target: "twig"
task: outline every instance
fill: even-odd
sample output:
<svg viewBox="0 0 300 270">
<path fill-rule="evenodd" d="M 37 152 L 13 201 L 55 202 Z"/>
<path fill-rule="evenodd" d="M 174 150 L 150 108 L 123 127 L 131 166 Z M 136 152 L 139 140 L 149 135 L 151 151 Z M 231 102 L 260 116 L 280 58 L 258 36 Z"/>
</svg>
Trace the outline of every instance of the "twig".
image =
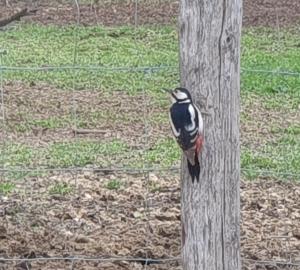
<svg viewBox="0 0 300 270">
<path fill-rule="evenodd" d="M 102 134 L 106 133 L 107 132 L 103 130 L 87 129 L 73 129 L 73 133 L 78 135 L 82 134 L 81 135 L 94 133 L 94 134 L 96 133 L 97 135 L 97 133 Z"/>
</svg>

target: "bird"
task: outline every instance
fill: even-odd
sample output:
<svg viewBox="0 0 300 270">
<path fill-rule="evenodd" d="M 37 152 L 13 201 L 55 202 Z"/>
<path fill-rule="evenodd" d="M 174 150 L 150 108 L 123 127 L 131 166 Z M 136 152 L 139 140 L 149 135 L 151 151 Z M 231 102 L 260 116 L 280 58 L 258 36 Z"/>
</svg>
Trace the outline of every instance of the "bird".
<svg viewBox="0 0 300 270">
<path fill-rule="evenodd" d="M 171 129 L 176 140 L 183 152 L 187 159 L 188 170 L 191 177 L 193 184 L 196 178 L 199 183 L 200 173 L 199 154 L 202 149 L 204 141 L 203 128 L 203 119 L 201 113 L 199 109 L 193 102 L 192 97 L 189 91 L 185 88 L 181 87 L 178 87 L 172 90 L 164 89 L 166 91 L 170 93 L 171 99 L 171 106 L 169 112 L 169 118 Z"/>
</svg>

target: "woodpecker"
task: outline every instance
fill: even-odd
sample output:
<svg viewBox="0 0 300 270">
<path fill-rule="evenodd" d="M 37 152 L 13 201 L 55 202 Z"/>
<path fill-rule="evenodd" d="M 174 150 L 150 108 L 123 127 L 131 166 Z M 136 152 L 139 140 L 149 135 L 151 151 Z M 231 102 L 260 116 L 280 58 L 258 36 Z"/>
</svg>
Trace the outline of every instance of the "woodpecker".
<svg viewBox="0 0 300 270">
<path fill-rule="evenodd" d="M 200 111 L 198 107 L 193 103 L 191 95 L 187 89 L 179 87 L 172 90 L 167 90 L 171 94 L 171 98 L 172 106 L 171 104 L 169 115 L 171 128 L 176 140 L 183 152 L 187 159 L 188 170 L 193 182 L 196 178 L 199 183 L 200 166 L 199 161 L 199 154 L 202 148 L 204 138 L 203 135 L 203 119 Z"/>
</svg>

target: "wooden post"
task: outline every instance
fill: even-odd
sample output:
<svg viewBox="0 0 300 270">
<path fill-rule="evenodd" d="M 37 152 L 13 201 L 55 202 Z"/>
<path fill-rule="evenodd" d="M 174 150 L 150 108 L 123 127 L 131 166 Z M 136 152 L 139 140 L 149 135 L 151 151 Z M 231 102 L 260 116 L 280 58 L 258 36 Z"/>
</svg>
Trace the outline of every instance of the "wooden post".
<svg viewBox="0 0 300 270">
<path fill-rule="evenodd" d="M 204 147 L 200 157 L 201 170 L 199 183 L 193 183 L 189 176 L 185 157 L 182 162 L 182 254 L 183 270 L 239 270 L 241 265 L 239 236 L 240 208 L 239 184 L 240 170 L 239 130 L 240 74 L 240 44 L 242 13 L 242 0 L 181 0 L 179 21 L 181 86 L 190 89 L 195 102 L 204 112 Z"/>
</svg>

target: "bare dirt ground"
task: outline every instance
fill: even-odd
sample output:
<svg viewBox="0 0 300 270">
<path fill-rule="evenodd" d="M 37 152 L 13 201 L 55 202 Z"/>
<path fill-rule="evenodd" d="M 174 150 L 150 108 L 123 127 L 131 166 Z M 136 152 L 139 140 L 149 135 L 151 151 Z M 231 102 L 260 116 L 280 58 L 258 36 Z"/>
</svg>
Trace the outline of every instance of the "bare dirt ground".
<svg viewBox="0 0 300 270">
<path fill-rule="evenodd" d="M 103 257 L 120 256 L 162 258 L 177 257 L 180 253 L 180 187 L 178 175 L 151 174 L 149 184 L 142 175 L 119 174 L 83 173 L 73 174 L 52 172 L 46 175 L 35 176 L 16 181 L 16 190 L 10 195 L 0 195 L 0 257 L 10 257 L 27 258 L 80 255 Z M 288 182 L 275 182 L 271 179 L 261 179 L 255 182 L 243 182 L 241 189 L 242 222 L 241 229 L 243 269 L 248 270 L 269 269 L 299 269 L 299 266 L 267 265 L 246 260 L 300 262 L 300 207 L 299 202 L 300 184 Z M 33 115 L 35 119 L 45 117 L 68 117 L 71 113 L 71 95 L 46 85 L 28 86 L 13 82 L 10 86 L 5 84 L 7 109 L 9 123 L 7 136 L 12 140 L 35 145 L 52 141 L 71 140 L 75 137 L 71 126 L 50 130 L 29 128 L 26 132 L 16 133 L 15 125 L 29 121 Z M 244 26 L 276 26 L 276 16 L 281 26 L 289 26 L 298 23 L 300 19 L 300 2 L 296 0 L 291 1 L 277 0 L 252 1 L 246 0 L 244 4 Z M 22 1 L 10 0 L 11 7 L 0 6 L 0 19 L 25 6 L 37 10 L 36 15 L 25 17 L 24 21 L 61 24 L 74 23 L 76 16 L 74 4 L 60 1 L 55 2 L 43 1 Z M 80 4 L 81 17 L 80 22 L 85 25 L 101 24 L 108 25 L 132 24 L 134 20 L 134 2 L 111 4 L 87 4 Z M 0 269 L 104 269 L 108 270 L 123 269 L 145 269 L 141 262 L 87 262 L 77 261 L 73 264 L 67 260 L 62 261 L 36 261 L 28 263 L 0 262 Z M 244 108 L 253 120 L 250 125 L 242 127 L 243 143 L 252 144 L 258 140 L 253 139 L 253 131 L 268 135 L 268 122 L 275 117 L 278 123 L 286 123 L 282 113 L 271 112 L 267 115 L 261 111 L 259 101 L 255 106 L 251 105 Z M 147 3 L 139 5 L 139 23 L 166 24 L 175 23 L 178 10 L 178 3 Z M 108 126 L 107 116 L 103 115 L 102 121 L 84 121 L 90 123 L 87 128 L 107 129 L 107 134 L 81 136 L 87 139 L 102 139 L 117 130 L 122 138 L 127 138 L 129 144 L 142 127 L 129 121 L 115 121 L 116 126 Z M 87 119 L 92 109 L 105 104 L 108 99 L 99 99 L 100 92 L 75 93 L 75 99 L 79 99 L 78 116 Z M 136 114 L 136 110 L 140 105 L 140 98 L 135 98 L 134 111 L 126 107 L 129 97 L 122 94 L 122 101 L 106 110 L 112 110 L 108 116 L 124 114 L 140 121 L 140 115 Z M 146 269 L 181 269 L 179 262 L 161 264 L 151 264 Z M 152 127 L 153 137 L 168 136 L 169 132 L 165 124 Z M 53 194 L 53 186 L 64 182 L 71 188 L 66 195 Z M 108 188 L 108 183 L 115 180 L 121 182 L 121 187 L 114 190 Z M 298 114 L 293 113 L 289 119 L 300 119 Z M 158 115 L 163 112 L 154 110 L 150 116 Z M 272 139 L 265 136 L 259 136 L 264 140 Z M 1 174 L 0 181 L 8 180 Z M 147 200 L 148 210 L 144 207 Z"/>
<path fill-rule="evenodd" d="M 34 146 L 44 145 L 50 142 L 69 142 L 74 139 L 105 140 L 111 138 L 120 138 L 130 146 L 137 147 L 141 146 L 136 139 L 143 136 L 145 121 L 147 121 L 150 145 L 154 144 L 160 138 L 172 137 L 168 123 L 168 113 L 169 99 L 165 97 L 165 105 L 156 104 L 155 99 L 149 95 L 140 94 L 133 97 L 124 91 L 114 91 L 106 92 L 98 90 L 87 90 L 65 91 L 46 84 L 39 83 L 34 85 L 18 82 L 10 82 L 5 84 L 4 101 L 6 105 L 6 120 L 7 118 L 5 137 L 10 140 L 24 143 Z M 300 111 L 283 108 L 268 109 L 264 107 L 262 98 L 252 94 L 249 102 L 244 102 L 241 106 L 241 114 L 247 116 L 247 121 L 241 121 L 241 135 L 242 145 L 255 148 L 276 140 L 281 133 L 272 132 L 273 128 L 282 129 L 287 128 L 291 125 L 300 124 Z M 98 133 L 74 134 L 74 127 L 72 123 L 74 104 L 75 100 L 77 125 L 79 129 L 87 129 L 103 131 Z M 55 128 L 45 128 L 31 121 L 53 119 L 62 125 Z M 148 106 L 145 118 L 143 114 L 145 102 Z M 0 138 L 4 136 L 4 128 L 0 132 Z M 285 102 L 290 101 L 285 96 Z"/>
<path fill-rule="evenodd" d="M 0 196 L 0 256 L 9 257 L 27 258 L 81 255 L 99 257 L 123 256 L 128 257 L 148 257 L 161 259 L 180 256 L 180 186 L 178 174 L 163 173 L 151 174 L 148 183 L 143 175 L 86 172 L 77 174 L 52 172 L 17 180 L 9 180 L 15 183 L 16 188 L 12 194 Z M 142 106 L 144 101 L 141 96 L 132 97 L 124 92 L 115 91 L 108 94 L 100 91 L 63 91 L 44 84 L 31 85 L 11 82 L 4 85 L 7 123 L 5 136 L 11 141 L 15 141 L 38 147 L 52 142 L 71 141 L 75 139 L 72 124 L 59 128 L 45 129 L 29 124 L 32 119 L 67 118 L 71 116 L 73 104 L 72 97 L 78 102 L 77 117 L 84 119 L 85 128 L 104 130 L 106 133 L 78 135 L 80 139 L 103 141 L 117 134 L 129 144 L 139 147 L 135 139 L 143 130 L 142 116 L 136 110 Z M 300 207 L 299 203 L 300 187 L 299 183 L 285 182 L 276 182 L 272 179 L 265 178 L 255 182 L 243 182 L 241 188 L 242 221 L 241 226 L 243 269 L 279 269 L 274 266 L 265 267 L 247 260 L 262 261 L 290 261 L 300 263 Z M 254 102 L 243 104 L 242 109 L 249 119 L 242 127 L 242 143 L 255 147 L 273 139 L 276 134 L 269 132 L 276 124 L 282 127 L 300 119 L 298 111 L 269 110 L 267 114 L 259 99 L 253 97 Z M 71 261 L 34 261 L 27 264 L 0 262 L 0 269 L 53 269 L 65 269 L 71 267 Z M 144 269 L 140 262 L 88 262 L 76 261 L 73 269 Z M 154 143 L 157 138 L 170 136 L 170 131 L 166 121 L 151 123 L 151 135 Z M 153 106 L 151 96 L 146 96 L 147 101 L 154 109 L 149 111 L 149 118 L 165 115 L 168 108 Z M 180 269 L 180 262 L 148 265 L 148 269 Z M 69 189 L 62 193 L 53 189 L 65 182 Z M 108 184 L 113 180 L 121 183 L 120 188 L 109 189 Z M 105 110 L 96 121 L 91 117 Z M 26 131 L 18 131 L 18 125 L 26 126 Z M 8 176 L 0 175 L 0 182 L 8 180 Z M 281 269 L 298 269 L 291 267 L 280 265 Z M 116 94 L 115 103 L 109 100 Z M 148 209 L 144 207 L 147 200 Z"/>
<path fill-rule="evenodd" d="M 138 95 L 132 98 L 124 92 L 120 91 L 115 91 L 107 93 L 100 91 L 65 91 L 43 84 L 32 86 L 20 83 L 10 83 L 5 86 L 4 102 L 7 104 L 6 109 L 7 126 L 6 127 L 6 138 L 33 145 L 48 143 L 52 141 L 59 142 L 69 141 L 75 138 L 74 129 L 72 118 L 76 117 L 78 129 L 89 129 L 103 131 L 98 133 L 76 134 L 76 138 L 104 140 L 108 138 L 121 138 L 129 145 L 133 145 L 138 146 L 136 139 L 142 137 L 144 132 L 143 111 L 143 107 L 144 99 L 142 95 Z M 61 127 L 53 128 L 44 128 L 41 126 L 30 125 L 31 119 L 40 120 L 50 119 L 49 118 L 55 119 L 56 122 L 63 121 Z M 161 113 L 161 108 L 152 106 L 149 112 L 148 119 L 153 118 Z M 157 138 L 161 134 L 166 134 L 166 132 L 161 132 L 157 125 L 153 127 L 153 137 Z M 76 116 L 73 115 L 74 102 L 76 102 Z"/>
<path fill-rule="evenodd" d="M 277 25 L 281 27 L 294 25 L 300 23 L 300 2 L 297 0 L 245 0 L 243 3 L 243 27 L 254 26 L 266 26 L 277 27 Z M 5 7 L 5 5 L 1 5 L 0 10 L 0 18 L 6 17 L 18 9 L 25 7 L 32 9 L 37 9 L 36 15 L 25 17 L 24 20 L 34 22 L 39 22 L 45 24 L 49 23 L 62 25 L 68 23 L 73 23 L 77 21 L 77 9 L 73 1 L 38 1 L 10 0 L 10 7 Z M 80 20 L 83 25 L 93 25 L 97 24 L 104 25 L 119 25 L 134 24 L 135 5 L 135 1 L 81 1 L 80 8 Z M 146 0 L 144 1 L 139 1 L 138 8 L 138 24 L 175 24 L 178 13 L 178 1 L 152 1 Z"/>
<path fill-rule="evenodd" d="M 109 257 L 113 256 L 163 258 L 176 257 L 180 255 L 180 197 L 179 180 L 176 175 L 150 174 L 149 183 L 142 175 L 133 175 L 115 174 L 107 175 L 85 172 L 76 176 L 66 173 L 58 174 L 42 177 L 35 177 L 23 182 L 17 182 L 17 191 L 9 196 L 0 197 L 1 208 L 0 217 L 0 239 L 1 243 L 0 256 L 28 258 L 79 255 Z M 292 183 L 277 182 L 266 180 L 258 182 L 244 182 L 241 187 L 242 221 L 241 235 L 242 243 L 242 255 L 243 259 L 260 260 L 284 260 L 299 261 L 300 237 L 300 212 L 298 199 L 300 195 L 300 186 Z M 120 262 L 116 263 L 106 262 L 95 262 L 91 263 L 76 262 L 76 269 L 136 269 L 143 269 L 141 263 Z M 65 269 L 71 265 L 67 260 L 57 262 L 33 262 L 28 265 L 29 269 Z M 73 188 L 68 195 L 52 194 L 50 189 L 57 183 L 66 183 Z M 154 264 L 147 267 L 150 269 L 181 269 L 178 262 L 163 264 Z M 108 189 L 107 183 L 115 179 L 121 182 L 121 188 L 114 190 Z M 253 268 L 250 262 L 244 261 L 244 269 L 265 269 L 259 266 Z M 14 269 L 7 266 L 2 263 L 4 269 Z M 148 185 L 149 193 L 146 192 Z M 277 269 L 270 267 L 266 269 Z"/>
</svg>

